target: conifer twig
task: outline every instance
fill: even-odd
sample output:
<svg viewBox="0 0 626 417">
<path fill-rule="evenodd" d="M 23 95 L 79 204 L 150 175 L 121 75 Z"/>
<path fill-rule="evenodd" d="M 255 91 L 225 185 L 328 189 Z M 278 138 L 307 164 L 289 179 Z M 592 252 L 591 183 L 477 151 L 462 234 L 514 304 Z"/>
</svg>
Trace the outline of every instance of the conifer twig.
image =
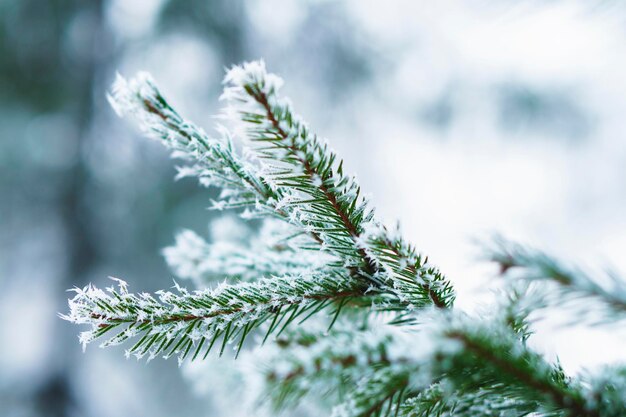
<svg viewBox="0 0 626 417">
<path fill-rule="evenodd" d="M 82 289 L 74 288 L 75 297 L 69 301 L 70 313 L 61 317 L 76 324 L 89 324 L 92 330 L 82 333 L 80 339 L 84 347 L 97 338 L 108 336 L 102 346 L 117 345 L 131 338 L 140 339 L 127 353 L 142 357 L 147 354 L 151 359 L 163 353 L 166 357 L 176 355 L 182 360 L 195 350 L 194 358 L 205 348 L 204 355 L 208 354 L 217 339 L 222 338 L 222 353 L 226 344 L 239 337 L 241 344 L 250 331 L 272 318 L 274 323 L 267 332 L 273 332 L 308 311 L 329 307 L 332 301 L 350 299 L 358 300 L 363 295 L 363 289 L 355 286 L 353 281 L 335 274 L 312 273 L 307 275 L 264 278 L 255 282 L 232 285 L 223 284 L 213 289 L 190 292 L 177 286 L 178 293 L 159 291 L 156 298 L 147 293 L 133 294 L 128 292 L 126 283 L 120 281 L 118 290 L 110 286 L 106 292 L 91 286 Z M 110 338 L 111 330 L 117 330 L 116 334 Z"/>
<path fill-rule="evenodd" d="M 396 233 L 392 235 L 374 216 L 373 210 L 361 195 L 359 186 L 355 178 L 344 174 L 343 163 L 324 141 L 312 132 L 301 118 L 292 111 L 290 103 L 278 94 L 283 81 L 276 76 L 266 73 L 264 62 L 251 62 L 231 69 L 225 79 L 226 88 L 222 96 L 229 104 L 224 113 L 229 119 L 238 118 L 244 126 L 245 136 L 253 143 L 257 144 L 256 151 L 270 164 L 265 171 L 265 177 L 279 187 L 286 189 L 283 204 L 296 207 L 301 228 L 317 231 L 324 249 L 342 258 L 345 266 L 359 268 L 363 275 L 378 285 L 382 284 L 396 290 L 399 296 L 409 290 L 415 299 L 419 294 L 423 299 L 422 304 L 445 308 L 453 304 L 454 292 L 451 286 L 437 269 L 431 265 Z"/>
<path fill-rule="evenodd" d="M 499 264 L 501 273 L 509 278 L 529 282 L 546 282 L 556 284 L 551 289 L 550 296 L 543 297 L 549 302 L 560 305 L 567 301 L 572 301 L 569 306 L 578 311 L 576 322 L 580 320 L 592 320 L 597 323 L 609 323 L 626 319 L 626 282 L 614 273 L 606 273 L 602 276 L 592 276 L 580 268 L 574 268 L 568 267 L 554 258 L 543 252 L 531 249 L 515 243 L 507 241 L 502 238 L 496 238 L 492 247 L 489 251 L 489 256 L 491 260 Z M 586 314 L 593 309 L 601 313 L 600 317 Z M 581 302 L 583 298 L 592 302 Z"/>
</svg>

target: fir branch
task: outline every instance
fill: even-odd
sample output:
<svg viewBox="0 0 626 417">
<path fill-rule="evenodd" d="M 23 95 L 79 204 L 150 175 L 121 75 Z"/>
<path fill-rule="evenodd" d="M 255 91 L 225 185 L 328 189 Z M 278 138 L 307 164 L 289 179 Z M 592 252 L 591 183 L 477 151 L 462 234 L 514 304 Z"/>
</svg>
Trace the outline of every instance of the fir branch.
<svg viewBox="0 0 626 417">
<path fill-rule="evenodd" d="M 499 264 L 502 274 L 515 279 L 530 282 L 549 282 L 555 285 L 549 295 L 545 295 L 544 299 L 549 304 L 562 306 L 566 301 L 570 301 L 570 305 L 578 311 L 575 321 L 583 320 L 599 322 L 612 322 L 626 318 L 626 280 L 619 277 L 614 273 L 607 273 L 603 276 L 592 276 L 580 268 L 570 268 L 543 252 L 527 248 L 500 238 L 496 238 L 489 252 L 490 259 Z M 586 313 L 595 310 L 602 314 L 600 318 Z M 593 302 L 580 303 L 579 299 L 587 299 Z"/>
<path fill-rule="evenodd" d="M 166 357 L 177 355 L 181 361 L 191 353 L 195 359 L 204 350 L 205 357 L 220 338 L 221 344 L 220 354 L 222 354 L 226 345 L 238 339 L 238 351 L 249 333 L 263 323 L 271 321 L 267 334 L 277 332 L 307 312 L 316 311 L 332 306 L 334 302 L 352 300 L 359 302 L 364 290 L 356 285 L 353 280 L 336 274 L 310 273 L 306 275 L 265 278 L 255 282 L 232 285 L 221 284 L 214 289 L 190 292 L 177 286 L 178 292 L 160 291 L 156 293 L 157 298 L 147 293 L 132 294 L 127 291 L 126 283 L 120 282 L 119 291 L 110 286 L 106 292 L 92 286 L 74 290 L 77 294 L 69 301 L 70 313 L 62 318 L 73 323 L 91 325 L 90 331 L 81 333 L 80 340 L 84 346 L 98 338 L 107 337 L 100 347 L 117 345 L 131 338 L 139 338 L 138 342 L 127 351 L 127 355 L 134 354 L 139 358 L 148 355 L 150 359 L 162 354 Z M 118 332 L 109 338 L 111 329 Z"/>
<path fill-rule="evenodd" d="M 440 370 L 459 392 L 463 393 L 496 384 L 500 387 L 497 395 L 537 404 L 536 412 L 554 413 L 558 415 L 595 417 L 599 416 L 597 409 L 590 403 L 581 387 L 567 379 L 560 368 L 549 364 L 538 354 L 532 351 L 508 330 L 503 328 L 467 325 L 462 327 L 452 328 L 444 333 L 445 337 L 460 344 L 460 350 L 441 356 L 439 362 Z"/>
<path fill-rule="evenodd" d="M 302 397 L 313 393 L 318 397 L 330 398 L 335 402 L 339 401 L 341 404 L 333 408 L 333 415 L 359 416 L 363 417 L 387 415 L 396 410 L 407 389 L 411 372 L 415 370 L 414 364 L 418 364 L 410 347 L 405 333 L 392 326 L 378 325 L 367 330 L 355 331 L 351 320 L 345 320 L 328 332 L 294 328 L 278 340 L 278 348 L 269 361 L 265 379 L 269 395 L 276 410 L 293 407 Z M 403 339 L 401 345 L 407 349 L 400 352 L 394 342 Z"/>
<path fill-rule="evenodd" d="M 560 366 L 547 363 L 541 356 L 528 348 L 518 335 L 499 321 L 476 325 L 476 320 L 462 315 L 432 316 L 428 326 L 418 326 L 416 334 L 396 327 L 390 334 L 381 329 L 360 331 L 352 329 L 335 329 L 324 337 L 310 333 L 289 333 L 282 350 L 270 364 L 267 381 L 278 405 L 293 403 L 310 392 L 344 400 L 335 410 L 336 415 L 361 416 L 377 415 L 428 416 L 491 416 L 508 417 L 530 414 L 545 417 L 563 417 L 568 416 L 593 417 L 619 415 L 612 411 L 604 411 L 600 403 L 608 410 L 622 410 L 625 404 L 616 392 L 624 380 L 616 377 L 595 384 L 597 388 L 590 390 L 566 376 Z M 349 386 L 351 391 L 341 394 L 341 386 Z"/>
<path fill-rule="evenodd" d="M 272 204 L 280 198 L 279 190 L 272 189 L 260 175 L 258 168 L 250 161 L 243 158 L 236 153 L 229 133 L 224 129 L 220 129 L 221 137 L 217 139 L 209 137 L 203 130 L 184 118 L 172 108 L 156 86 L 150 75 L 146 73 L 140 73 L 133 79 L 129 81 L 118 75 L 108 99 L 119 116 L 129 115 L 136 120 L 140 129 L 151 138 L 158 140 L 173 151 L 172 155 L 191 162 L 191 165 L 179 169 L 179 178 L 192 175 L 199 177 L 201 184 L 213 186 L 227 190 L 222 201 L 217 204 L 217 208 L 250 206 L 267 213 L 272 213 L 276 210 Z"/>
<path fill-rule="evenodd" d="M 183 118 L 170 106 L 148 75 L 142 74 L 129 82 L 120 77 L 114 87 L 111 101 L 119 114 L 130 114 L 138 119 L 141 129 L 175 150 L 175 155 L 194 162 L 191 166 L 181 169 L 179 176 L 194 175 L 200 177 L 202 183 L 223 188 L 222 201 L 215 204 L 215 208 L 230 208 L 247 207 L 247 216 L 274 216 L 289 222 L 308 234 L 327 252 L 342 260 L 332 265 L 350 270 L 356 279 L 363 280 L 392 293 L 402 301 L 413 303 L 411 309 L 430 305 L 449 307 L 455 297 L 452 287 L 435 268 L 429 265 L 399 238 L 391 239 L 385 235 L 379 239 L 361 239 L 365 225 L 376 225 L 377 230 L 384 230 L 373 220 L 373 214 L 360 194 L 360 188 L 353 178 L 343 175 L 342 163 L 336 163 L 337 156 L 314 135 L 310 134 L 307 128 L 276 94 L 281 81 L 278 77 L 266 73 L 263 63 L 255 62 L 234 68 L 225 76 L 227 85 L 223 97 L 232 102 L 243 102 L 242 119 L 253 126 L 247 132 L 252 141 L 268 143 L 272 146 L 257 150 L 262 158 L 273 159 L 278 165 L 265 166 L 242 158 L 236 154 L 228 133 L 222 129 L 222 138 L 210 139 L 202 130 Z M 368 250 L 374 254 L 384 251 L 390 252 L 392 256 L 368 256 Z M 291 165 L 289 169 L 283 169 L 279 165 L 286 163 Z M 285 138 L 291 143 L 286 147 L 281 143 Z M 370 249 L 369 241 L 377 243 Z M 275 155 L 271 150 L 283 152 Z M 255 80 L 251 84 L 244 81 Z"/>
<path fill-rule="evenodd" d="M 170 268 L 179 278 L 193 280 L 197 288 L 202 288 L 217 280 L 227 279 L 231 281 L 253 281 L 263 277 L 300 274 L 308 271 L 326 269 L 327 265 L 338 262 L 329 254 L 312 251 L 297 251 L 297 247 L 313 243 L 308 238 L 308 242 L 303 242 L 303 236 L 293 236 L 274 242 L 271 236 L 263 234 L 257 238 L 252 239 L 249 245 L 245 246 L 241 243 L 229 242 L 216 242 L 211 244 L 191 230 L 184 230 L 177 235 L 175 245 L 165 248 L 163 254 Z"/>
<path fill-rule="evenodd" d="M 429 304 L 442 308 L 451 306 L 454 299 L 453 289 L 437 269 L 418 256 L 413 247 L 406 243 L 398 236 L 391 236 L 383 226 L 375 220 L 373 211 L 360 193 L 360 187 L 355 178 L 343 174 L 343 163 L 321 138 L 311 132 L 305 122 L 293 112 L 289 103 L 277 94 L 283 81 L 274 75 L 267 73 L 263 62 L 251 62 L 232 68 L 225 78 L 226 87 L 222 99 L 228 100 L 229 106 L 225 110 L 226 115 L 237 118 L 244 124 L 246 137 L 258 145 L 256 151 L 271 164 L 266 170 L 266 177 L 279 186 L 290 190 L 283 204 L 296 205 L 300 214 L 298 219 L 304 228 L 318 232 L 324 249 L 341 256 L 347 267 L 357 267 L 367 277 L 377 284 L 383 284 L 396 290 L 398 294 L 409 289 L 413 294 L 413 299 L 419 294 L 423 299 L 421 305 Z"/>
<path fill-rule="evenodd" d="M 175 355 L 182 361 L 192 352 L 194 360 L 205 347 L 203 358 L 207 356 L 217 340 L 221 339 L 220 356 L 228 343 L 238 340 L 237 353 L 242 348 L 245 339 L 255 329 L 265 323 L 270 323 L 263 340 L 273 333 L 279 334 L 289 325 L 297 320 L 301 323 L 310 317 L 324 310 L 332 310 L 331 327 L 344 307 L 367 308 L 373 311 L 400 310 L 407 307 L 387 293 L 367 288 L 347 275 L 341 275 L 332 269 L 268 278 L 262 278 L 252 282 L 243 282 L 235 285 L 221 284 L 214 289 L 198 290 L 191 293 L 176 284 L 177 293 L 158 291 L 155 297 L 148 293 L 128 294 L 126 283 L 120 280 L 119 291 L 110 286 L 106 292 L 90 285 L 82 289 L 75 288 L 76 296 L 69 300 L 70 313 L 61 318 L 73 323 L 91 325 L 91 330 L 81 333 L 79 339 L 85 348 L 87 344 L 99 338 L 108 337 L 100 346 L 106 347 L 120 344 L 131 338 L 140 337 L 139 341 L 127 352 L 141 358 L 147 354 L 151 360 L 162 353 L 165 359 Z M 114 329 L 118 331 L 112 338 L 109 331 Z"/>
</svg>

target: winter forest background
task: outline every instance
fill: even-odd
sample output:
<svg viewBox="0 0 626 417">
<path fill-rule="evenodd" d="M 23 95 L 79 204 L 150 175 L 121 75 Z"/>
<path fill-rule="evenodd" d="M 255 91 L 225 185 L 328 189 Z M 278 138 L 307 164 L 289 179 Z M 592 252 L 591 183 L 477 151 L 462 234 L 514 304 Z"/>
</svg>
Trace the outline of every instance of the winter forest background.
<svg viewBox="0 0 626 417">
<path fill-rule="evenodd" d="M 208 375 L 203 383 L 188 384 L 191 369 L 179 370 L 175 361 L 154 360 L 150 365 L 122 358 L 121 349 L 95 350 L 85 356 L 76 340 L 76 328 L 56 317 L 66 309 L 66 288 L 91 282 L 104 285 L 109 274 L 130 280 L 136 290 L 152 291 L 171 286 L 171 276 L 159 252 L 182 227 L 210 236 L 209 193 L 191 180 L 174 181 L 175 167 L 161 145 L 143 138 L 112 112 L 104 97 L 117 71 L 130 76 L 138 70 L 149 70 L 177 107 L 208 130 L 217 107 L 225 66 L 262 57 L 271 69 L 287 80 L 284 91 L 317 131 L 328 138 L 371 196 L 379 214 L 390 222 L 399 219 L 405 235 L 447 273 L 458 290 L 458 306 L 470 310 L 489 300 L 488 283 L 494 267 L 482 262 L 477 240 L 494 232 L 536 245 L 576 262 L 626 271 L 626 174 L 626 140 L 624 136 L 626 105 L 626 6 L 616 1 L 470 1 L 216 1 L 197 0 L 67 1 L 0 0 L 0 414 L 8 416 L 171 416 L 212 415 L 211 386 L 221 383 Z M 556 327 L 547 320 L 532 342 L 550 357 L 557 353 L 566 370 L 573 371 L 624 358 L 624 334 Z M 239 227 L 235 218 L 210 232 L 227 236 Z"/>
</svg>

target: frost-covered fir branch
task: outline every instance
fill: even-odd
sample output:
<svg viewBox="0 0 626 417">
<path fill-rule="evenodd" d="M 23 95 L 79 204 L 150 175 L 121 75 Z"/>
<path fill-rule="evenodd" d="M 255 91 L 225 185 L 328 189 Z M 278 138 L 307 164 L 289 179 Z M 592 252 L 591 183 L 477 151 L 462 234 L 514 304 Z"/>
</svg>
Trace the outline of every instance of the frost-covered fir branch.
<svg viewBox="0 0 626 417">
<path fill-rule="evenodd" d="M 267 362 L 265 374 L 266 389 L 276 409 L 288 408 L 299 402 L 306 395 L 330 399 L 334 416 L 365 416 L 381 415 L 391 406 L 394 410 L 402 400 L 410 379 L 418 376 L 422 360 L 416 360 L 418 356 L 427 354 L 428 350 L 415 346 L 416 339 L 397 327 L 382 323 L 355 331 L 354 321 L 345 319 L 328 332 L 320 328 L 292 329 L 278 339 L 274 353 Z"/>
<path fill-rule="evenodd" d="M 496 238 L 489 252 L 490 259 L 499 264 L 502 274 L 509 278 L 530 283 L 537 282 L 542 282 L 554 285 L 545 288 L 546 293 L 543 298 L 547 304 L 562 306 L 567 302 L 571 309 L 578 312 L 572 322 L 578 322 L 582 319 L 598 323 L 611 322 L 626 319 L 626 280 L 611 272 L 593 275 L 580 268 L 568 267 L 563 263 L 543 252 L 531 249 L 519 244 L 507 241 L 501 238 Z M 592 312 L 598 314 L 588 314 Z"/>
<path fill-rule="evenodd" d="M 310 245 L 311 241 L 305 234 L 299 233 L 287 224 L 276 221 L 266 220 L 258 235 L 250 238 L 248 243 L 228 241 L 217 241 L 210 244 L 202 237 L 190 230 L 184 230 L 177 235 L 175 245 L 165 248 L 163 254 L 171 270 L 181 279 L 191 279 L 199 289 L 219 280 L 228 279 L 232 281 L 252 281 L 264 276 L 277 276 L 302 273 L 312 270 L 319 270 L 336 261 L 329 254 L 316 251 L 300 251 L 300 247 Z"/>
<path fill-rule="evenodd" d="M 375 237 L 374 229 L 383 227 L 373 221 L 371 211 L 366 211 L 365 202 L 359 199 L 358 187 L 353 180 L 343 175 L 340 164 L 336 175 L 332 173 L 335 155 L 325 147 L 321 148 L 315 135 L 303 137 L 301 141 L 310 141 L 315 157 L 323 161 L 311 166 L 307 146 L 301 149 L 305 156 L 299 159 L 300 166 L 292 166 L 290 178 L 279 174 L 277 165 L 254 164 L 250 160 L 237 155 L 228 134 L 223 129 L 221 139 L 211 139 L 202 130 L 182 118 L 167 102 L 147 75 L 141 73 L 137 79 L 127 82 L 121 78 L 116 82 L 111 100 L 120 114 L 132 114 L 137 118 L 142 129 L 175 150 L 174 155 L 191 161 L 191 166 L 180 169 L 181 175 L 197 175 L 203 184 L 222 187 L 224 199 L 215 205 L 220 208 L 248 206 L 253 208 L 255 215 L 273 215 L 288 221 L 321 245 L 320 249 L 335 255 L 338 259 L 333 265 L 350 271 L 352 276 L 357 269 L 357 280 L 361 286 L 365 277 L 368 283 L 367 290 L 382 290 L 394 295 L 401 304 L 411 309 L 432 303 L 444 307 L 453 297 L 451 288 L 439 273 L 398 238 L 385 237 L 385 244 L 392 249 L 385 262 L 380 262 L 385 268 L 375 267 L 366 254 L 376 249 L 363 243 L 370 241 L 367 236 Z M 232 85 L 226 88 L 225 95 L 232 98 L 239 89 L 259 93 L 251 95 L 253 100 L 261 99 L 265 105 L 276 100 L 278 82 L 275 76 L 265 73 L 263 63 L 253 63 L 230 71 L 225 80 Z M 317 185 L 317 178 L 311 177 L 313 188 L 301 189 L 286 180 L 295 181 L 298 173 L 315 168 L 323 183 Z M 267 113 L 268 120 L 273 127 L 280 121 L 292 126 L 295 116 L 288 112 L 279 117 L 274 113 Z M 178 273 L 188 274 L 183 263 L 194 259 L 176 258 L 176 251 L 168 251 L 169 259 L 178 266 Z M 235 80 L 247 73 L 256 81 L 255 85 L 237 85 Z M 206 258 L 203 266 L 225 258 L 219 253 L 212 258 Z M 368 220 L 369 234 L 361 230 L 360 222 Z M 405 269 L 414 272 L 414 278 L 401 277 Z M 341 219 L 342 230 L 333 221 L 333 214 Z M 269 267 L 259 271 L 259 276 L 275 271 Z M 218 266 L 213 263 L 215 273 L 233 264 Z M 268 157 L 267 150 L 261 150 L 261 157 Z M 354 253 L 359 254 L 358 263 L 354 258 Z M 252 140 L 262 140 L 252 134 Z M 320 199 L 310 197 L 326 198 L 326 203 Z M 305 126 L 301 122 L 296 128 Z M 395 263 L 400 266 L 394 270 Z M 407 256 L 402 256 L 403 249 Z"/>
<path fill-rule="evenodd" d="M 449 307 L 454 299 L 453 289 L 443 276 L 396 233 L 389 233 L 373 216 L 373 212 L 360 195 L 360 188 L 354 178 L 343 174 L 343 164 L 324 142 L 310 132 L 301 118 L 293 113 L 287 101 L 277 95 L 282 79 L 267 73 L 263 62 L 252 62 L 230 69 L 225 78 L 226 87 L 222 98 L 229 102 L 224 114 L 244 124 L 246 138 L 257 144 L 252 152 L 244 149 L 245 158 L 238 156 L 225 129 L 221 129 L 222 138 L 210 139 L 203 131 L 181 117 L 168 103 L 149 77 L 143 73 L 129 83 L 120 77 L 116 83 L 111 100 L 118 113 L 134 115 L 143 130 L 175 150 L 175 155 L 191 161 L 192 165 L 181 170 L 181 175 L 196 175 L 206 185 L 222 188 L 224 199 L 216 203 L 216 208 L 247 207 L 249 216 L 276 216 L 289 222 L 310 235 L 324 250 L 337 256 L 337 266 L 356 270 L 360 278 L 386 289 L 404 301 L 406 292 L 411 292 L 411 300 L 418 300 L 415 307 L 430 305 Z"/>
<path fill-rule="evenodd" d="M 337 302 L 342 306 L 349 302 L 358 303 L 363 296 L 364 289 L 356 286 L 353 280 L 336 274 L 311 272 L 306 274 L 261 279 L 255 282 L 232 285 L 223 284 L 211 289 L 189 292 L 177 285 L 177 292 L 159 291 L 156 296 L 146 293 L 133 294 L 128 292 L 126 282 L 120 281 L 118 290 L 110 286 L 105 292 L 90 285 L 82 289 L 74 289 L 76 296 L 69 301 L 70 313 L 61 317 L 71 322 L 90 325 L 91 330 L 81 333 L 80 340 L 84 346 L 98 338 L 106 338 L 102 346 L 117 345 L 129 339 L 139 339 L 127 352 L 139 358 L 148 355 L 151 359 L 159 355 L 167 357 L 175 355 L 182 360 L 190 354 L 195 358 L 202 354 L 204 358 L 221 338 L 220 355 L 229 343 L 238 340 L 238 351 L 249 333 L 264 322 L 271 322 L 266 335 L 279 331 L 294 320 L 301 321 L 311 314 L 322 310 Z"/>
<path fill-rule="evenodd" d="M 520 403 L 525 403 L 525 407 L 535 407 L 533 411 L 545 416 L 553 415 L 564 416 L 598 416 L 597 411 L 593 410 L 593 405 L 585 396 L 581 387 L 566 378 L 560 367 L 550 364 L 540 355 L 531 350 L 507 329 L 499 329 L 494 326 L 465 326 L 446 331 L 445 335 L 448 339 L 459 343 L 460 347 L 456 353 L 437 362 L 441 372 L 446 374 L 446 379 L 461 393 L 476 391 L 495 383 L 498 387 L 496 397 L 512 399 Z"/>
<path fill-rule="evenodd" d="M 127 355 L 133 354 L 139 358 L 146 356 L 152 359 L 158 355 L 168 358 L 174 355 L 183 361 L 191 352 L 194 360 L 203 350 L 203 359 L 211 351 L 216 341 L 221 340 L 220 356 L 228 343 L 238 340 L 237 353 L 241 348 L 247 336 L 260 326 L 269 323 L 264 338 L 274 333 L 279 333 L 293 322 L 301 323 L 316 313 L 331 310 L 331 326 L 344 308 L 365 307 L 380 311 L 406 309 L 410 304 L 398 305 L 384 293 L 364 287 L 349 276 L 343 276 L 331 270 L 321 270 L 261 279 L 251 282 L 230 285 L 223 283 L 212 289 L 189 291 L 176 285 L 177 292 L 160 291 L 154 296 L 148 293 L 129 294 L 126 282 L 121 281 L 118 290 L 111 286 L 105 291 L 92 286 L 73 290 L 76 294 L 69 302 L 70 312 L 62 318 L 73 323 L 90 325 L 91 329 L 80 334 L 80 340 L 84 347 L 99 338 L 106 338 L 101 347 L 118 345 L 130 339 L 138 339 L 134 346 L 127 351 Z"/>
<path fill-rule="evenodd" d="M 389 231 L 375 219 L 373 210 L 361 195 L 359 186 L 355 178 L 343 173 L 343 163 L 329 147 L 327 142 L 313 133 L 299 115 L 295 114 L 289 101 L 279 95 L 282 79 L 267 73 L 263 62 L 251 62 L 230 70 L 225 79 L 226 88 L 222 97 L 229 105 L 223 112 L 228 119 L 238 118 L 243 124 L 243 129 L 247 138 L 257 145 L 255 149 L 268 164 L 264 170 L 265 176 L 275 184 L 288 190 L 280 204 L 294 207 L 299 221 L 305 228 L 317 232 L 325 249 L 343 258 L 345 266 L 358 268 L 374 281 L 398 289 L 398 293 L 409 291 L 422 296 L 425 304 L 432 304 L 438 307 L 448 307 L 453 303 L 454 293 L 451 286 L 436 268 L 428 264 L 427 259 L 417 254 L 416 250 L 402 239 L 397 230 Z"/>
<path fill-rule="evenodd" d="M 616 394 L 616 389 L 626 382 L 623 375 L 610 378 L 593 376 L 583 379 L 567 377 L 559 364 L 551 364 L 527 346 L 524 338 L 506 324 L 506 311 L 502 316 L 480 322 L 474 318 L 456 314 L 430 317 L 427 327 L 418 325 L 410 330 L 381 324 L 358 329 L 341 324 L 327 334 L 299 329 L 292 330 L 279 339 L 280 350 L 268 363 L 266 382 L 275 406 L 294 404 L 303 396 L 313 394 L 317 398 L 332 398 L 336 405 L 333 409 L 336 416 L 400 415 L 405 416 L 491 416 L 510 417 L 531 414 L 544 417 L 587 416 L 613 416 L 626 411 L 623 392 Z"/>
<path fill-rule="evenodd" d="M 225 129 L 220 129 L 219 139 L 209 137 L 202 129 L 184 118 L 170 106 L 158 89 L 149 74 L 142 72 L 129 82 L 119 75 L 108 98 L 112 106 L 119 116 L 130 116 L 134 118 L 142 132 L 155 139 L 162 141 L 172 152 L 173 156 L 189 162 L 188 166 L 180 167 L 178 177 L 197 176 L 202 185 L 219 187 L 224 191 L 221 200 L 216 203 L 217 207 L 238 207 L 255 205 L 259 211 L 275 212 L 272 202 L 278 198 L 277 192 L 267 185 L 254 164 L 237 154 L 230 135 Z"/>
<path fill-rule="evenodd" d="M 428 415 L 426 411 L 438 410 L 443 415 L 515 416 L 528 414 L 542 417 L 571 416 L 591 417 L 623 415 L 626 411 L 625 396 L 623 392 L 617 395 L 622 397 L 609 401 L 617 387 L 625 383 L 623 375 L 605 378 L 603 374 L 573 377 L 566 375 L 559 363 L 550 363 L 526 344 L 526 336 L 512 329 L 506 319 L 508 313 L 503 310 L 499 318 L 481 321 L 465 316 L 452 316 L 448 324 L 440 327 L 441 340 L 437 342 L 443 348 L 436 348 L 435 353 L 429 362 L 432 380 L 437 388 L 423 391 L 415 398 L 407 400 L 402 407 L 404 413 L 417 416 Z M 411 403 L 415 408 L 410 411 Z"/>
<path fill-rule="evenodd" d="M 331 398 L 337 406 L 332 408 L 336 416 L 400 415 L 405 416 L 491 416 L 510 417 L 530 414 L 547 417 L 620 415 L 600 412 L 597 399 L 614 396 L 614 387 L 625 383 L 621 378 L 596 384 L 596 393 L 586 388 L 596 377 L 580 381 L 566 376 L 558 364 L 551 364 L 525 344 L 528 335 L 521 316 L 515 324 L 509 318 L 527 307 L 521 300 L 522 294 L 517 294 L 502 305 L 499 312 L 491 317 L 468 317 L 460 313 L 427 316 L 421 324 L 406 328 L 366 322 L 356 327 L 341 323 L 329 332 L 295 328 L 278 339 L 280 350 L 268 364 L 266 379 L 274 404 L 280 406 L 295 404 L 302 396 L 314 394 L 315 398 Z M 624 412 L 624 400 L 603 401 Z"/>
</svg>

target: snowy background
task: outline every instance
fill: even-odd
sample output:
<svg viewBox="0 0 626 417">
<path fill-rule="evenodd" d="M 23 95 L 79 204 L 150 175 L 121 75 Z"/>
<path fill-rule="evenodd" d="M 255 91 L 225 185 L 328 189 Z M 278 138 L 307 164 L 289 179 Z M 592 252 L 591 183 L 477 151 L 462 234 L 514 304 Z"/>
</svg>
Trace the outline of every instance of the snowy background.
<svg viewBox="0 0 626 417">
<path fill-rule="evenodd" d="M 459 291 L 458 305 L 469 311 L 488 301 L 494 270 L 482 261 L 477 241 L 495 232 L 536 245 L 584 265 L 614 267 L 626 274 L 626 5 L 618 1 L 340 1 L 252 0 L 70 1 L 0 0 L 0 416 L 213 416 L 211 399 L 194 395 L 174 362 L 124 360 L 122 349 L 90 349 L 83 355 L 76 339 L 77 328 L 56 317 L 66 308 L 67 288 L 92 282 L 103 285 L 108 275 L 124 277 L 135 290 L 151 291 L 170 286 L 172 277 L 159 253 L 183 227 L 205 234 L 213 213 L 205 210 L 212 195 L 191 180 L 174 183 L 174 165 L 160 145 L 141 138 L 133 128 L 113 115 L 104 95 L 117 71 L 128 76 L 139 70 L 150 71 L 174 104 L 185 114 L 207 129 L 212 127 L 225 66 L 263 57 L 269 69 L 285 77 L 285 92 L 316 131 L 330 140 L 389 223 L 399 220 L 406 236 L 449 276 Z M 553 359 L 557 352 L 566 369 L 573 372 L 608 361 L 625 360 L 626 337 L 599 329 L 592 332 L 542 325 L 533 343 Z"/>
</svg>

